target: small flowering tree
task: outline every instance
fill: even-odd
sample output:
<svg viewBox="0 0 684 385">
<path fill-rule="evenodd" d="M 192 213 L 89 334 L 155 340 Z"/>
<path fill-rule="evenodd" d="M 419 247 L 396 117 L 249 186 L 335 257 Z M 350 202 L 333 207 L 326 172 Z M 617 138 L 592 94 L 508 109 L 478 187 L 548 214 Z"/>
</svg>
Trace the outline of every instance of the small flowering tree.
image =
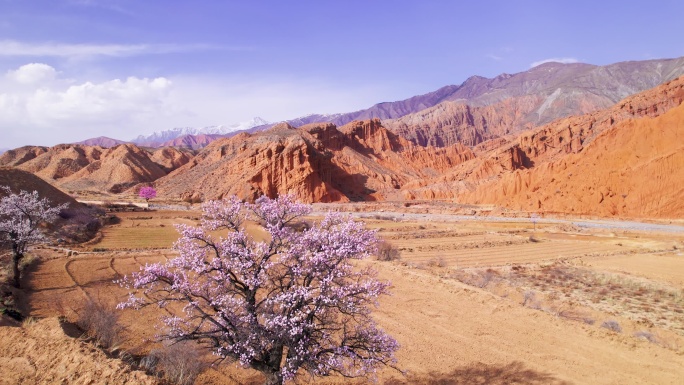
<svg viewBox="0 0 684 385">
<path fill-rule="evenodd" d="M 47 239 L 39 228 L 40 223 L 50 223 L 56 220 L 61 210 L 65 209 L 69 204 L 52 206 L 47 198 L 40 199 L 36 190 L 32 192 L 22 191 L 18 194 L 14 194 L 8 186 L 1 186 L 0 190 L 4 197 L 0 199 L 0 240 L 10 246 L 12 251 L 13 286 L 20 288 L 20 276 L 19 265 L 29 245 L 46 241 Z"/>
<path fill-rule="evenodd" d="M 536 213 L 534 213 L 530 215 L 530 219 L 532 222 L 534 227 L 534 231 L 536 231 L 536 225 L 539 220 L 539 215 Z"/>
<path fill-rule="evenodd" d="M 280 384 L 295 377 L 301 369 L 315 376 L 326 376 L 335 373 L 351 377 L 373 374 L 378 366 L 392 364 L 398 345 L 396 341 L 379 329 L 370 316 L 371 308 L 377 305 L 377 297 L 387 293 L 388 283 L 377 281 L 371 268 L 354 268 L 350 262 L 371 255 L 377 242 L 374 231 L 365 230 L 362 224 L 337 214 L 330 213 L 321 221 L 301 231 L 291 226 L 295 220 L 310 212 L 310 206 L 296 203 L 288 195 L 274 200 L 262 196 L 253 204 L 243 203 L 236 199 L 206 202 L 202 206 L 204 214 L 200 226 L 177 225 L 181 237 L 174 246 L 180 256 L 163 264 L 148 265 L 130 277 L 126 277 L 120 282 L 133 291 L 120 308 L 136 308 L 152 304 L 164 307 L 172 303 L 182 303 L 184 307 L 182 315 L 163 317 L 167 329 L 159 337 L 175 340 L 196 340 L 209 345 L 220 358 L 240 361 L 243 366 L 256 369 L 266 376 L 265 384 Z M 261 223 L 270 236 L 266 241 L 257 241 L 247 234 L 242 224 L 248 219 L 254 219 Z M 226 232 L 220 237 L 213 236 L 219 230 Z"/>
<path fill-rule="evenodd" d="M 154 199 L 157 195 L 156 189 L 154 187 L 146 186 L 147 187 L 142 187 L 139 191 L 139 197 L 140 197 L 144 199 L 149 203 L 149 199 Z"/>
</svg>

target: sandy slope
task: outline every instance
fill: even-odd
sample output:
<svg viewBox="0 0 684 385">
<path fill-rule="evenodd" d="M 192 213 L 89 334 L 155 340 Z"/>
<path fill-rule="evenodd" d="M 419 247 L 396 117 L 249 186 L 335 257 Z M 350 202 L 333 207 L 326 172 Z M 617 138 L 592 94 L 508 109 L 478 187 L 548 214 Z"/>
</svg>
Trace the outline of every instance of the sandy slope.
<svg viewBox="0 0 684 385">
<path fill-rule="evenodd" d="M 116 359 L 107 358 L 104 353 L 90 345 L 65 335 L 56 318 L 49 318 L 29 323 L 23 327 L 0 327 L 0 378 L 1 385 L 60 384 L 81 385 L 98 384 L 157 384 L 156 380 L 138 371 L 131 371 L 127 365 Z"/>
<path fill-rule="evenodd" d="M 394 296 L 385 300 L 377 317 L 389 333 L 396 337 L 402 345 L 399 355 L 400 366 L 418 375 L 432 372 L 447 373 L 478 362 L 490 365 L 491 369 L 502 368 L 515 362 L 538 374 L 551 376 L 544 383 L 563 381 L 580 384 L 680 384 L 684 374 L 684 357 L 649 344 L 579 323 L 556 318 L 549 314 L 522 307 L 508 299 L 499 298 L 453 281 L 446 281 L 421 270 L 408 270 L 404 267 L 380 265 L 381 277 L 392 280 Z"/>
</svg>

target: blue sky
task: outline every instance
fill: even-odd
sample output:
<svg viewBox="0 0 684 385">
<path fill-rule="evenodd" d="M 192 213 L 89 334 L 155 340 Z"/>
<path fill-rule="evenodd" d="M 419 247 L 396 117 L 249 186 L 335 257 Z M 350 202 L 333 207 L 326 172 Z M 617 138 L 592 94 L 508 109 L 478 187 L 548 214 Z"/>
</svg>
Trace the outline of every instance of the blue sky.
<svg viewBox="0 0 684 385">
<path fill-rule="evenodd" d="M 493 76 L 524 71 L 543 60 L 576 61 L 602 65 L 622 61 L 684 56 L 683 1 L 429 1 L 268 1 L 20 0 L 0 0 L 0 148 L 12 148 L 27 144 L 50 145 L 104 135 L 125 140 L 157 130 L 237 123 L 258 116 L 273 122 L 313 113 L 347 112 L 431 91 L 445 85 L 459 84 L 472 75 Z"/>
</svg>

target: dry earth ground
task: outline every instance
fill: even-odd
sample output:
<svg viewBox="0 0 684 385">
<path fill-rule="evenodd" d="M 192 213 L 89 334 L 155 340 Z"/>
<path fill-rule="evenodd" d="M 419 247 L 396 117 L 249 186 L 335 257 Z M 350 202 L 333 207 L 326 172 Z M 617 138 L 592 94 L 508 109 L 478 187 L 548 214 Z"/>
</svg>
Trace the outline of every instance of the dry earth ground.
<svg viewBox="0 0 684 385">
<path fill-rule="evenodd" d="M 380 373 L 381 383 L 484 384 L 564 384 L 680 384 L 684 374 L 684 336 L 676 311 L 681 302 L 684 279 L 684 234 L 669 234 L 612 232 L 604 230 L 586 231 L 548 224 L 540 225 L 534 233 L 529 223 L 471 222 L 409 222 L 368 220 L 368 225 L 401 250 L 401 259 L 393 262 L 366 261 L 378 270 L 381 278 L 393 281 L 392 297 L 383 298 L 375 316 L 383 327 L 400 342 L 398 367 L 408 372 L 406 378 L 391 369 Z M 124 299 L 127 291 L 111 282 L 147 263 L 162 262 L 175 255 L 168 248 L 176 238 L 172 223 L 192 223 L 197 219 L 197 212 L 159 212 L 118 213 L 120 223 L 105 228 L 101 241 L 86 246 L 79 254 L 66 257 L 63 251 L 36 250 L 43 256 L 27 275 L 27 309 L 33 317 L 51 317 L 76 312 L 87 297 L 113 303 Z M 121 320 L 128 327 L 126 349 L 139 355 L 151 349 L 159 310 L 149 309 L 139 312 L 125 311 Z M 643 287 L 649 300 L 674 292 L 670 310 L 653 305 L 634 315 L 631 308 L 599 306 L 590 300 L 600 295 L 620 304 L 629 284 L 635 290 Z M 208 370 L 197 380 L 197 384 L 260 383 L 259 374 L 227 364 Z M 623 277 L 623 281 L 607 281 L 614 293 L 598 294 L 607 287 L 588 288 L 577 283 L 570 295 L 556 268 L 577 269 L 592 276 Z M 620 334 L 600 326 L 604 320 L 615 320 L 624 329 Z M 366 383 L 362 380 L 322 379 L 315 383 Z M 666 322 L 646 324 L 638 317 L 650 314 L 649 318 L 665 317 Z M 535 306 L 525 303 L 525 292 L 536 291 Z M 633 336 L 640 331 L 655 336 L 653 342 Z M 2 355 L 25 354 L 5 346 Z M 73 367 L 85 375 L 87 367 Z M 596 321 L 592 324 L 585 322 L 586 317 Z M 261 236 L 254 226 L 250 231 Z M 492 271 L 487 281 L 487 268 Z"/>
</svg>

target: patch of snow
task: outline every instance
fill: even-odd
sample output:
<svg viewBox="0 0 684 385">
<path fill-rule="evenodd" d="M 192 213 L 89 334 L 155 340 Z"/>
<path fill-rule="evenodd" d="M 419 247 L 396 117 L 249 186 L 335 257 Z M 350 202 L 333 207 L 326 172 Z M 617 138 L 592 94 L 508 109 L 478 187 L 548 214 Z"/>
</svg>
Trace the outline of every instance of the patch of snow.
<svg viewBox="0 0 684 385">
<path fill-rule="evenodd" d="M 260 125 L 269 124 L 269 122 L 259 117 L 256 117 L 248 121 L 229 125 L 222 125 L 202 127 L 201 128 L 193 127 L 179 127 L 161 131 L 156 131 L 149 135 L 141 135 L 131 141 L 134 143 L 162 143 L 182 136 L 189 135 L 214 134 L 223 135 L 237 131 L 246 130 Z"/>
</svg>

